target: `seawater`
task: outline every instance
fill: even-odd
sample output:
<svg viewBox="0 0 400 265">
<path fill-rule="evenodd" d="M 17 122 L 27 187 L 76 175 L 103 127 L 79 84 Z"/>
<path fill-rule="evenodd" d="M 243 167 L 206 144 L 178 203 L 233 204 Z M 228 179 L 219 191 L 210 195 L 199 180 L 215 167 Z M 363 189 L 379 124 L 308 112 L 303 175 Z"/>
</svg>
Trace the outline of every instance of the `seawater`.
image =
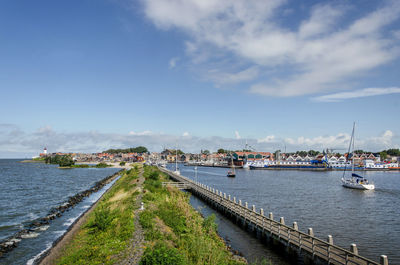
<svg viewBox="0 0 400 265">
<path fill-rule="evenodd" d="M 301 231 L 306 232 L 309 227 L 313 228 L 315 235 L 320 238 L 326 240 L 328 235 L 332 235 L 335 244 L 349 250 L 351 243 L 357 244 L 359 254 L 379 262 L 380 255 L 388 255 L 389 264 L 400 264 L 400 171 L 387 171 L 365 172 L 365 177 L 374 182 L 376 187 L 375 191 L 364 191 L 348 189 L 341 186 L 342 171 L 326 171 L 322 172 L 312 171 L 282 170 L 237 170 L 235 179 L 226 177 L 228 168 L 197 167 L 197 181 L 212 187 L 243 201 L 243 205 L 247 201 L 250 207 L 255 204 L 257 211 L 262 207 L 266 215 L 272 211 L 276 220 L 283 216 L 287 225 L 297 222 Z M 229 241 L 231 245 L 251 260 L 264 257 L 278 264 L 276 255 L 267 250 L 263 251 L 264 246 L 260 243 L 256 243 L 253 239 L 246 239 L 241 230 L 233 229 L 222 216 L 216 215 L 221 227 L 219 229 Z M 196 180 L 194 167 L 180 165 L 181 175 Z M 190 199 L 196 209 L 200 204 L 204 209 L 205 205 L 195 199 Z M 212 213 L 212 209 L 202 210 L 207 215 Z M 175 165 L 170 164 L 167 168 L 174 169 Z M 248 240 L 248 245 L 242 242 Z M 280 262 L 285 262 L 283 257 Z"/>
<path fill-rule="evenodd" d="M 111 168 L 106 168 L 100 169 L 94 168 L 60 169 L 55 165 L 49 165 L 41 163 L 20 163 L 21 160 L 11 159 L 0 159 L 0 241 L 10 236 L 29 225 L 35 219 L 46 216 L 51 209 L 64 203 L 69 197 L 74 195 L 93 186 L 96 182 L 115 173 L 119 169 Z M 30 233 L 28 238 L 24 238 L 19 242 L 18 247 L 13 250 L 0 259 L 0 264 L 31 264 L 38 255 L 50 247 L 54 241 L 65 233 L 70 225 L 85 211 L 110 187 L 112 183 L 110 183 L 97 192 L 87 197 L 81 202 L 67 211 L 60 217 L 50 222 L 49 226 L 41 226 L 34 233 Z"/>
</svg>

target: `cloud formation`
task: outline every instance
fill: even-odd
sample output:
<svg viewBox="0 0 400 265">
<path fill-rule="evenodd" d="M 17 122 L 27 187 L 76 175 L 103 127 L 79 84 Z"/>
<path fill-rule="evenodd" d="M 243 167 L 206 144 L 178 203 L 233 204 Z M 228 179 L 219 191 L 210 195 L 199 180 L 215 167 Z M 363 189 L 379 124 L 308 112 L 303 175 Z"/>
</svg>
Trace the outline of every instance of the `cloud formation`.
<svg viewBox="0 0 400 265">
<path fill-rule="evenodd" d="M 241 137 L 238 131 L 235 131 L 235 139 L 241 139 Z"/>
<path fill-rule="evenodd" d="M 351 135 L 343 133 L 331 136 L 322 136 L 311 138 L 304 137 L 292 138 L 280 138 L 272 135 L 259 139 L 226 138 L 217 136 L 207 137 L 202 137 L 192 136 L 185 132 L 182 136 L 159 133 L 128 133 L 124 134 L 108 133 L 103 133 L 95 131 L 68 133 L 57 131 L 48 126 L 39 129 L 32 133 L 25 132 L 17 126 L 10 124 L 0 124 L 0 157 L 27 157 L 37 155 L 46 147 L 51 152 L 83 152 L 87 153 L 100 152 L 112 148 L 122 148 L 133 147 L 142 145 L 147 147 L 151 151 L 162 151 L 163 148 L 175 148 L 176 146 L 183 151 L 197 153 L 202 149 L 207 149 L 211 151 L 215 151 L 221 148 L 232 150 L 240 150 L 244 148 L 246 143 L 257 151 L 274 151 L 286 147 L 287 151 L 306 150 L 312 149 L 319 150 L 326 148 L 336 148 L 347 149 Z M 398 138 L 391 130 L 387 130 L 381 135 L 357 140 L 357 148 L 374 151 L 378 151 L 390 148 L 399 148 Z"/>
<path fill-rule="evenodd" d="M 194 64 L 201 69 L 201 65 L 212 71 L 201 71 L 205 77 L 219 85 L 251 81 L 250 92 L 270 96 L 294 96 L 332 92 L 338 89 L 348 89 L 347 82 L 354 80 L 358 76 L 398 58 L 400 49 L 398 31 L 387 34 L 388 28 L 400 17 L 400 1 L 384 1 L 374 10 L 366 11 L 357 7 L 329 2 L 308 7 L 310 11 L 306 18 L 302 18 L 301 10 L 293 10 L 290 18 L 286 15 L 290 4 L 294 2 L 282 0 L 258 1 L 237 0 L 233 1 L 207 0 L 142 0 L 146 17 L 162 30 L 178 29 L 186 33 L 189 38 L 186 42 L 187 52 Z"/>
<path fill-rule="evenodd" d="M 364 97 L 377 96 L 391 94 L 400 93 L 400 88 L 398 87 L 390 87 L 388 88 L 368 88 L 357 90 L 346 92 L 342 92 L 325 95 L 313 98 L 314 100 L 318 101 L 329 102 L 333 102 L 342 101 L 348 99 Z"/>
<path fill-rule="evenodd" d="M 175 58 L 171 58 L 169 62 L 169 69 L 175 68 L 177 63 L 179 60 L 179 58 L 177 57 L 173 57 Z"/>
</svg>

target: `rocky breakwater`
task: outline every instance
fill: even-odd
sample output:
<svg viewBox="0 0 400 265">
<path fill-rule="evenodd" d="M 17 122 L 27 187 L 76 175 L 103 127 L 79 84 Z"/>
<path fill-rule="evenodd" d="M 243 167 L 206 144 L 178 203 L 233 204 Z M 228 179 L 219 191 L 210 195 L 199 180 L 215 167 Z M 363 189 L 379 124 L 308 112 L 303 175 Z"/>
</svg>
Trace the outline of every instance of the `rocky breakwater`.
<svg viewBox="0 0 400 265">
<path fill-rule="evenodd" d="M 81 192 L 77 193 L 76 195 L 69 197 L 67 201 L 56 207 L 51 209 L 48 214 L 44 217 L 38 218 L 25 226 L 27 227 L 17 232 L 13 235 L 5 239 L 0 242 L 0 257 L 17 247 L 19 242 L 23 239 L 32 237 L 38 231 L 40 231 L 42 226 L 49 225 L 51 221 L 60 216 L 66 211 L 80 202 L 85 198 L 98 191 L 120 174 L 123 169 L 97 182 L 90 188 Z"/>
</svg>

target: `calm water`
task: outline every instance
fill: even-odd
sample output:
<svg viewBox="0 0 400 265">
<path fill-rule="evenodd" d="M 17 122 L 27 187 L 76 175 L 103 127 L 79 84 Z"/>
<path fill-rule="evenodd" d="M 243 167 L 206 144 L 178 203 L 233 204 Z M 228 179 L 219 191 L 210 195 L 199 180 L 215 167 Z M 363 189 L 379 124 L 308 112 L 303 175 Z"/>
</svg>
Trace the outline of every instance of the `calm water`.
<svg viewBox="0 0 400 265">
<path fill-rule="evenodd" d="M 19 163 L 20 160 L 16 160 L 0 159 L 0 240 L 7 238 L 23 228 L 35 219 L 46 216 L 51 208 L 58 206 L 77 193 L 92 187 L 94 183 L 116 172 L 118 169 L 113 168 L 97 169 L 93 168 L 87 169 L 59 169 L 54 165 L 48 165 L 40 163 Z M 18 247 L 13 250 L 0 259 L 0 264 L 22 264 L 31 263 L 38 254 L 51 246 L 52 242 L 62 235 L 77 217 L 81 214 L 97 200 L 105 190 L 109 188 L 110 184 L 104 187 L 98 192 L 93 194 L 74 207 L 64 213 L 61 217 L 51 221 L 50 226 L 43 226 L 32 234 L 33 238 L 22 239 Z"/>
<path fill-rule="evenodd" d="M 338 171 L 324 172 L 302 171 L 242 170 L 237 170 L 235 179 L 226 177 L 227 169 L 222 168 L 198 167 L 197 174 L 198 181 L 242 200 L 243 204 L 247 201 L 250 207 L 255 204 L 258 212 L 261 207 L 265 213 L 273 212 L 277 221 L 281 216 L 285 217 L 286 224 L 290 225 L 295 221 L 299 224 L 299 229 L 306 232 L 308 227 L 312 227 L 316 236 L 326 240 L 328 234 L 333 235 L 334 243 L 349 250 L 351 243 L 356 243 L 360 254 L 379 262 L 379 256 L 383 254 L 388 256 L 390 264 L 400 264 L 400 172 L 366 172 L 366 177 L 375 183 L 377 189 L 373 191 L 361 191 L 343 188 L 340 181 L 343 172 Z M 260 253 L 259 245 L 256 252 L 252 253 L 252 248 L 247 247 L 251 244 L 239 244 L 243 240 L 243 235 L 238 235 L 239 239 L 234 246 L 236 230 L 224 227 L 231 231 L 230 238 L 233 247 L 253 258 L 259 256 L 268 257 L 269 253 Z M 180 165 L 181 175 L 194 179 L 195 175 L 193 167 Z M 175 165 L 168 165 L 171 169 Z M 272 260 L 277 259 L 272 256 Z"/>
</svg>

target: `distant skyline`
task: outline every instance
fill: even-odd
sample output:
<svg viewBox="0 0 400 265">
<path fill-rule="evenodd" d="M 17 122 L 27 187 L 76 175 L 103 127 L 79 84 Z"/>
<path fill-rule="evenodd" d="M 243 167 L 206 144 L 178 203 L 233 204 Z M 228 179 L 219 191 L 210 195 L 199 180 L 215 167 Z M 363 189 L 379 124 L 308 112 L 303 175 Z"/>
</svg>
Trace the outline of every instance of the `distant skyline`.
<svg viewBox="0 0 400 265">
<path fill-rule="evenodd" d="M 400 1 L 356 0 L 312 1 L 276 0 L 263 1 L 169 0 L 27 1 L 3 0 L 0 4 L 0 86 L 1 90 L 0 119 L 0 158 L 15 157 L 29 157 L 37 154 L 46 146 L 50 151 L 77 152 L 97 152 L 111 148 L 123 148 L 142 145 L 153 151 L 177 147 L 188 152 L 198 152 L 202 149 L 243 149 L 246 142 L 259 151 L 274 151 L 286 147 L 288 151 L 331 148 L 347 149 L 353 121 L 356 121 L 356 148 L 374 151 L 400 147 L 399 107 L 400 103 Z"/>
</svg>

